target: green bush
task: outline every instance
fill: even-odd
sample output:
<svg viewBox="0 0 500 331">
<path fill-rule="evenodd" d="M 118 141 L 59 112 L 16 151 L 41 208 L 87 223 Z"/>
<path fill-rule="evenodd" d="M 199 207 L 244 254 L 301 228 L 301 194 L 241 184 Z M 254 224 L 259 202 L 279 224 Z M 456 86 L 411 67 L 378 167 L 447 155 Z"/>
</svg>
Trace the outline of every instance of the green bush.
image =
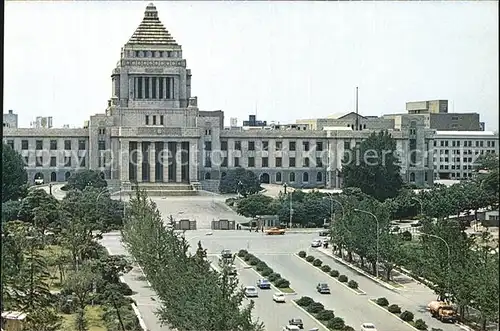
<svg viewBox="0 0 500 331">
<path fill-rule="evenodd" d="M 401 308 L 396 304 L 390 304 L 392 305 L 388 306 L 388 311 L 395 314 L 400 314 L 401 312 Z"/>
<path fill-rule="evenodd" d="M 133 293 L 132 289 L 130 288 L 128 284 L 121 282 L 118 283 L 118 284 L 120 291 L 120 292 L 122 295 L 127 296 L 134 294 Z"/>
<path fill-rule="evenodd" d="M 305 251 L 300 251 L 298 254 L 298 256 L 302 258 L 306 258 L 307 254 Z"/>
<path fill-rule="evenodd" d="M 414 323 L 414 327 L 419 330 L 427 330 L 427 327 L 428 329 L 426 322 L 421 319 L 417 319 Z"/>
<path fill-rule="evenodd" d="M 431 328 L 431 331 L 443 331 L 443 329 L 439 328 Z"/>
<path fill-rule="evenodd" d="M 238 252 L 238 255 L 240 258 L 244 258 L 247 254 L 248 256 L 248 251 L 243 249 Z"/>
<path fill-rule="evenodd" d="M 346 325 L 343 329 L 342 331 L 356 331 L 353 327 Z"/>
<path fill-rule="evenodd" d="M 259 261 L 256 266 L 256 270 L 260 272 L 261 271 L 262 271 L 267 268 L 268 268 L 267 264 L 265 262 L 261 261 Z"/>
<path fill-rule="evenodd" d="M 249 264 L 253 266 L 255 266 L 260 262 L 259 259 L 258 259 L 254 257 L 251 259 L 250 258 Z"/>
<path fill-rule="evenodd" d="M 354 289 L 358 289 L 358 284 L 357 282 L 353 280 L 349 280 L 348 285 L 348 287 Z"/>
<path fill-rule="evenodd" d="M 260 272 L 262 276 L 266 277 L 272 274 L 273 272 L 274 271 L 270 268 L 268 267 L 266 268 Z"/>
<path fill-rule="evenodd" d="M 276 280 L 275 283 L 276 287 L 281 288 L 288 288 L 290 286 L 290 282 L 287 280 L 283 278 Z"/>
<path fill-rule="evenodd" d="M 408 311 L 404 311 L 404 312 L 400 314 L 400 318 L 404 321 L 408 322 L 413 321 L 414 315 L 412 312 Z"/>
<path fill-rule="evenodd" d="M 405 231 L 401 234 L 402 239 L 405 241 L 411 241 L 412 239 L 412 234 L 407 230 Z"/>
<path fill-rule="evenodd" d="M 321 321 L 328 321 L 334 318 L 334 312 L 331 310 L 321 310 L 316 316 L 317 319 Z"/>
<path fill-rule="evenodd" d="M 306 261 L 311 263 L 316 259 L 312 256 L 307 256 L 306 259 Z"/>
<path fill-rule="evenodd" d="M 321 265 L 321 269 L 322 271 L 327 273 L 331 271 L 331 267 L 327 265 L 323 265 L 322 267 Z"/>
<path fill-rule="evenodd" d="M 337 278 L 335 277 L 339 277 L 339 271 L 337 270 L 331 270 L 329 274 L 330 274 L 330 276 Z"/>
<path fill-rule="evenodd" d="M 343 319 L 339 317 L 335 317 L 327 323 L 327 327 L 330 329 L 337 330 L 341 330 L 345 327 L 345 323 Z"/>
<path fill-rule="evenodd" d="M 322 261 L 319 259 L 315 259 L 312 264 L 314 265 L 312 266 L 320 267 L 322 265 Z"/>
<path fill-rule="evenodd" d="M 296 304 L 302 307 L 306 307 L 312 304 L 315 301 L 311 298 L 306 296 L 304 296 L 294 302 L 298 303 Z"/>
<path fill-rule="evenodd" d="M 65 296 L 61 296 L 59 303 L 59 309 L 61 313 L 66 314 L 71 314 L 75 312 L 76 310 L 75 301 L 76 300 L 71 297 L 73 296 L 69 296 L 63 295 Z"/>
<path fill-rule="evenodd" d="M 309 305 L 309 306 L 308 305 L 306 310 L 310 313 L 316 314 L 324 310 L 324 305 L 318 302 L 314 302 Z"/>
<path fill-rule="evenodd" d="M 381 297 L 376 300 L 377 305 L 385 307 L 387 307 L 389 304 L 388 300 L 384 297 Z"/>
<path fill-rule="evenodd" d="M 275 272 L 271 273 L 268 277 L 268 280 L 272 282 L 276 281 L 277 279 L 281 278 L 281 275 L 278 273 L 273 273 Z"/>
<path fill-rule="evenodd" d="M 255 257 L 251 254 L 249 253 L 243 257 L 244 261 L 247 262 L 251 260 L 251 259 Z"/>
<path fill-rule="evenodd" d="M 339 281 L 344 283 L 348 281 L 348 277 L 345 275 L 342 275 L 338 276 L 338 279 Z"/>
</svg>

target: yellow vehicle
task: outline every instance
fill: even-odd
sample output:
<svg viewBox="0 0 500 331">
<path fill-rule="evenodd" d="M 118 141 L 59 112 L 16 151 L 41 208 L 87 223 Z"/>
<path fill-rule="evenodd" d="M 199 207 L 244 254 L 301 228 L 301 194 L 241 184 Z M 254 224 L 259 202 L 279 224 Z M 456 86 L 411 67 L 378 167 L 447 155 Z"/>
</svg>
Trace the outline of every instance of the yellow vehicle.
<svg viewBox="0 0 500 331">
<path fill-rule="evenodd" d="M 284 235 L 286 230 L 278 228 L 274 227 L 276 228 L 271 228 L 266 230 L 265 233 L 268 235 Z"/>
<path fill-rule="evenodd" d="M 433 301 L 428 304 L 428 310 L 431 314 L 433 318 L 434 317 L 438 319 L 443 322 L 455 322 L 457 318 L 457 313 L 455 309 L 448 303 L 441 301 Z"/>
</svg>

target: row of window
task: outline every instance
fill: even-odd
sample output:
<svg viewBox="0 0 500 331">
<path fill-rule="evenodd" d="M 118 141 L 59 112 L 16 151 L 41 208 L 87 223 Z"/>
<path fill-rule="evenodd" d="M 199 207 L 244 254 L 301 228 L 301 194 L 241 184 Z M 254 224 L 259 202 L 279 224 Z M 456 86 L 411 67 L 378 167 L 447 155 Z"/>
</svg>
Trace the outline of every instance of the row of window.
<svg viewBox="0 0 500 331">
<path fill-rule="evenodd" d="M 297 145 L 295 141 L 288 141 L 288 151 L 297 151 Z M 248 141 L 247 151 L 256 151 L 256 141 Z M 309 151 L 312 146 L 309 141 L 302 141 L 302 151 Z M 261 151 L 268 151 L 270 143 L 269 141 L 261 141 Z M 234 141 L 234 150 L 242 151 L 242 141 Z M 212 141 L 205 141 L 204 147 L 205 151 L 212 151 Z M 275 141 L 275 150 L 283 150 L 283 141 Z M 228 141 L 223 140 L 221 143 L 221 151 L 228 151 Z M 324 147 L 323 142 L 316 142 L 315 147 L 317 151 L 323 151 Z M 350 142 L 345 142 L 348 147 L 346 148 L 350 148 Z"/>
<path fill-rule="evenodd" d="M 252 168 L 256 167 L 255 157 L 247 157 L 247 167 Z M 269 167 L 269 157 L 262 157 L 261 163 L 261 167 L 265 168 Z M 289 168 L 293 168 L 297 167 L 296 162 L 296 157 L 289 157 Z M 283 167 L 283 161 L 282 157 L 275 157 L 275 167 Z M 311 167 L 310 159 L 306 157 L 302 161 L 302 167 Z M 321 158 L 316 158 L 316 162 L 313 166 L 317 168 L 323 167 L 323 162 Z M 210 157 L 206 157 L 204 165 L 209 168 L 212 167 L 212 161 Z M 233 164 L 236 168 L 240 166 L 240 157 L 233 157 Z M 220 167 L 228 167 L 227 157 L 223 157 Z"/>
<path fill-rule="evenodd" d="M 290 172 L 288 176 L 288 181 L 291 182 L 295 182 L 296 180 L 296 176 L 294 172 Z M 275 182 L 279 182 L 278 183 L 283 181 L 281 172 L 277 172 L 275 175 Z M 309 182 L 309 174 L 305 171 L 302 175 L 302 182 Z M 316 175 L 316 182 L 322 182 L 323 180 L 323 174 L 319 171 Z M 204 179 L 209 180 L 207 179 L 211 179 L 211 175 L 207 172 L 204 176 Z M 224 173 L 222 173 L 222 178 L 223 178 L 227 175 Z"/>
<path fill-rule="evenodd" d="M 35 157 L 35 161 L 34 166 L 36 167 L 73 167 L 73 157 L 70 156 L 66 157 L 62 160 L 58 159 L 58 157 L 52 156 L 50 158 L 46 158 L 42 157 Z M 86 167 L 86 156 L 80 156 L 76 159 L 78 164 L 75 166 L 82 167 Z M 106 166 L 106 157 L 107 156 L 103 155 L 98 158 L 98 167 L 100 168 Z M 25 155 L 24 160 L 24 164 L 27 168 L 33 166 L 29 161 L 29 157 Z"/>
<path fill-rule="evenodd" d="M 49 146 L 50 150 L 58 150 L 58 140 L 50 140 Z M 72 150 L 72 140 L 65 140 L 64 143 L 64 150 Z M 86 140 L 79 140 L 78 143 L 78 150 L 86 150 Z M 36 140 L 35 143 L 35 149 L 38 150 L 43 150 L 43 140 Z M 27 140 L 22 140 L 21 143 L 21 149 L 24 150 L 28 150 L 29 148 L 29 141 Z M 9 145 L 13 150 L 14 148 L 14 140 L 7 140 L 7 145 Z"/>
<path fill-rule="evenodd" d="M 461 141 L 459 140 L 452 140 L 450 143 L 448 140 L 440 140 L 439 142 L 439 146 L 442 147 L 448 147 L 451 142 L 451 147 L 460 147 L 461 145 Z M 479 140 L 475 140 L 475 147 L 484 147 L 485 142 L 486 142 L 486 147 L 495 147 L 495 141 L 493 140 L 486 140 L 488 141 Z M 469 140 L 464 140 L 463 143 L 463 147 L 473 147 L 473 141 Z M 438 146 L 438 144 L 437 140 L 434 140 L 434 146 Z"/>
<path fill-rule="evenodd" d="M 164 125 L 164 115 L 145 115 L 145 125 Z M 158 122 L 157 120 L 158 118 Z"/>
<path fill-rule="evenodd" d="M 174 78 L 170 77 L 134 77 L 133 83 L 134 99 L 162 100 L 174 98 Z"/>
<path fill-rule="evenodd" d="M 439 154 L 446 154 L 444 155 L 452 154 L 461 155 L 459 154 L 468 155 L 477 155 L 481 154 L 482 155 L 486 153 L 495 153 L 495 150 L 474 150 L 476 151 L 470 150 L 454 150 L 444 149 L 440 149 L 439 152 Z M 462 151 L 463 153 L 460 152 Z"/>
<path fill-rule="evenodd" d="M 456 170 L 460 170 L 460 165 L 441 165 L 439 167 L 440 170 L 449 170 L 447 169 Z M 462 170 L 471 170 L 473 169 L 472 165 L 463 165 L 462 168 Z"/>
<path fill-rule="evenodd" d="M 153 58 L 169 58 L 171 57 L 176 58 L 181 57 L 181 52 L 179 51 L 127 51 L 128 58 L 129 57 L 133 57 L 142 58 L 146 57 Z"/>
</svg>

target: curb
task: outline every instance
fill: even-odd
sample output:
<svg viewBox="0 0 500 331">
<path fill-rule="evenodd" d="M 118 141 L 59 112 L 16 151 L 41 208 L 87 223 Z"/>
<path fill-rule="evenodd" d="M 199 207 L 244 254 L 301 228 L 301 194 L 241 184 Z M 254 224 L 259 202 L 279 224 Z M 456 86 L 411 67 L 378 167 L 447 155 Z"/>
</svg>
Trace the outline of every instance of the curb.
<svg viewBox="0 0 500 331">
<path fill-rule="evenodd" d="M 141 330 L 147 331 L 149 330 L 146 325 L 136 305 L 132 303 L 131 305 L 134 312 L 138 319 L 140 327 L 143 329 Z"/>
<path fill-rule="evenodd" d="M 314 266 L 310 263 L 296 254 L 294 254 L 294 256 L 302 261 L 307 264 L 311 266 L 316 269 L 316 270 L 322 274 L 329 276 L 331 278 L 341 285 L 357 295 L 364 295 L 368 294 L 364 291 L 360 289 L 359 290 L 363 293 L 359 293 L 357 292 L 353 289 L 348 286 L 344 283 L 340 282 L 336 277 L 332 277 L 328 274 L 317 267 Z"/>
<path fill-rule="evenodd" d="M 305 309 L 300 306 L 293 300 L 291 300 L 291 303 L 296 307 L 299 309 L 308 316 L 319 324 L 322 328 L 326 330 L 330 330 L 321 322 L 310 313 L 305 310 Z"/>
<path fill-rule="evenodd" d="M 322 254 L 331 258 L 349 268 L 359 273 L 377 283 L 383 286 L 392 291 L 396 291 L 397 293 L 397 288 L 382 281 L 366 273 L 366 272 L 359 268 L 335 256 L 326 253 L 317 249 L 315 250 L 319 252 Z"/>
<path fill-rule="evenodd" d="M 246 263 L 243 259 L 238 256 L 236 256 L 236 260 L 237 258 L 241 264 L 242 263 L 244 266 L 248 267 L 247 269 L 251 270 L 255 273 L 260 277 L 262 278 L 263 276 L 251 266 Z M 295 289 L 293 293 L 289 293 L 283 292 L 278 288 L 271 282 L 271 288 L 275 290 L 277 292 L 285 294 L 285 296 L 290 296 L 297 295 L 297 291 L 296 293 Z"/>
<path fill-rule="evenodd" d="M 368 301 L 373 305 L 377 307 L 382 310 L 391 315 L 397 319 L 402 323 L 407 325 L 409 327 L 416 331 L 421 331 L 419 330 L 410 324 L 408 322 L 404 321 L 396 315 L 392 313 L 391 313 L 383 307 L 382 307 L 378 305 L 370 299 Z"/>
</svg>

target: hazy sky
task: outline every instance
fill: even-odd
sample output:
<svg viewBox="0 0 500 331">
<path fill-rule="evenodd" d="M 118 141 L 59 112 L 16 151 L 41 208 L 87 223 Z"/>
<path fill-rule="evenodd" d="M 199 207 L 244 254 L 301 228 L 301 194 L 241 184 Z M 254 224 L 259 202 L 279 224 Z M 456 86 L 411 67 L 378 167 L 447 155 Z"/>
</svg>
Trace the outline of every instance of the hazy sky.
<svg viewBox="0 0 500 331">
<path fill-rule="evenodd" d="M 284 123 L 300 118 L 324 117 L 330 114 L 351 111 L 355 108 L 355 87 L 359 85 L 359 112 L 365 115 L 378 115 L 404 111 L 406 101 L 448 99 L 450 112 L 479 112 L 489 131 L 498 129 L 499 100 L 498 53 L 498 2 L 451 2 L 155 2 L 160 19 L 173 36 L 183 47 L 183 55 L 192 71 L 192 94 L 198 97 L 198 104 L 201 110 L 224 110 L 227 125 L 230 117 L 237 117 L 239 122 L 256 112 L 259 119 Z M 77 2 L 9 2 L 5 5 L 5 39 L 4 110 L 11 109 L 18 113 L 21 126 L 27 126 L 37 116 L 54 116 L 54 126 L 66 125 L 81 126 L 92 114 L 104 112 L 111 93 L 111 73 L 120 57 L 120 51 L 142 20 L 148 2 Z"/>
</svg>

